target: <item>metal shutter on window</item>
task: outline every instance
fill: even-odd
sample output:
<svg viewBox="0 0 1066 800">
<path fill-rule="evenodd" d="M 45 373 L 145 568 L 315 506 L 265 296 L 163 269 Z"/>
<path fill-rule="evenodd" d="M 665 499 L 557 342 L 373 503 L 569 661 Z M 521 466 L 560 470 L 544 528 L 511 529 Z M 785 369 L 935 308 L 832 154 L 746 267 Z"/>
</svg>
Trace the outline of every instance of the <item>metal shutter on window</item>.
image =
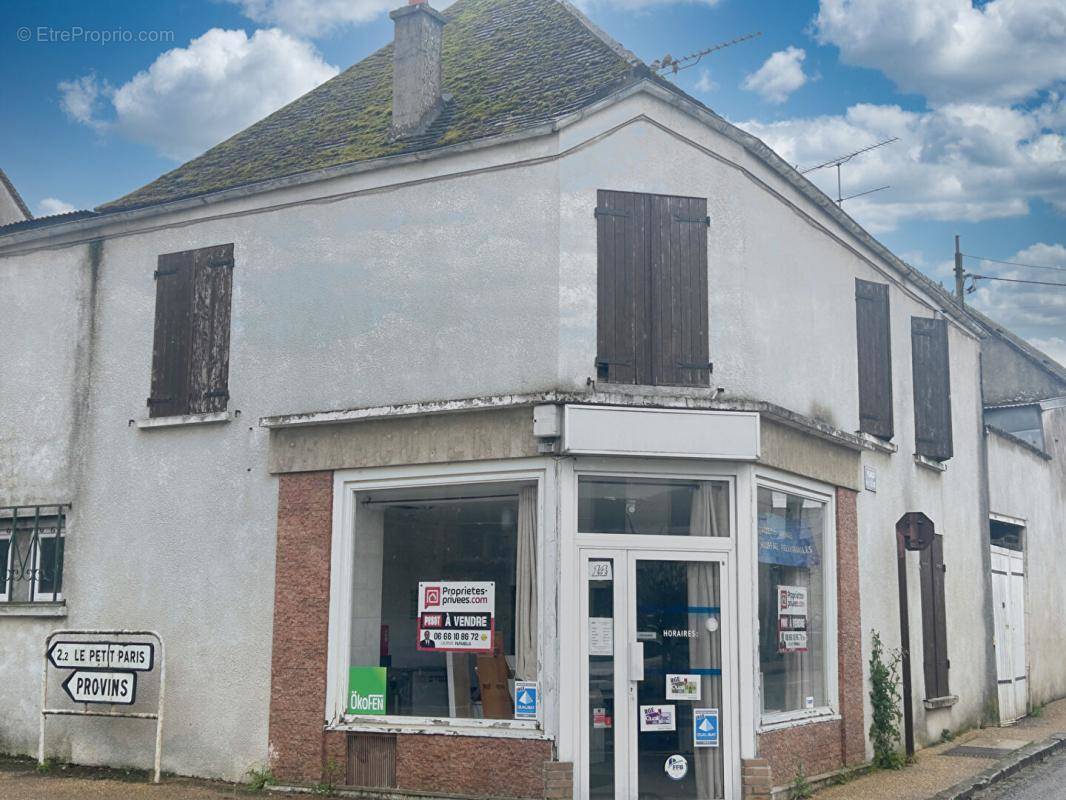
<svg viewBox="0 0 1066 800">
<path fill-rule="evenodd" d="M 912 321 L 912 368 L 914 388 L 914 403 L 916 450 L 919 454 L 941 461 L 952 457 L 953 452 L 947 324 L 945 320 L 914 317 Z"/>
<path fill-rule="evenodd" d="M 856 313 L 860 430 L 883 439 L 892 439 L 894 432 L 889 303 L 888 285 L 856 279 Z"/>
</svg>

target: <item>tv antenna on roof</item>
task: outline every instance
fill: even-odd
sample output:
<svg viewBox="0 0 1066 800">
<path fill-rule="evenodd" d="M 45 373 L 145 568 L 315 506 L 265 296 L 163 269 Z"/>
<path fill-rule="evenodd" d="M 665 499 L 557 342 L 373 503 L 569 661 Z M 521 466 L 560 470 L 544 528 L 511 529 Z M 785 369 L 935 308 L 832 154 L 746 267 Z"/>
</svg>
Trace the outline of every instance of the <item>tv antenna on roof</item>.
<svg viewBox="0 0 1066 800">
<path fill-rule="evenodd" d="M 668 53 L 663 58 L 652 62 L 650 68 L 654 71 L 660 73 L 670 71 L 674 74 L 694 66 L 705 56 L 711 53 L 760 36 L 762 32 L 754 32 L 728 41 L 717 44 L 700 51 L 675 59 Z"/>
<path fill-rule="evenodd" d="M 843 156 L 835 158 L 799 172 L 804 175 L 823 168 L 835 166 L 837 171 L 838 196 L 835 202 L 840 206 L 845 201 L 890 188 L 890 186 L 884 186 L 850 195 L 846 197 L 842 196 L 841 181 L 841 166 L 857 156 L 878 148 L 899 141 L 898 137 L 893 137 L 868 146 Z"/>
</svg>

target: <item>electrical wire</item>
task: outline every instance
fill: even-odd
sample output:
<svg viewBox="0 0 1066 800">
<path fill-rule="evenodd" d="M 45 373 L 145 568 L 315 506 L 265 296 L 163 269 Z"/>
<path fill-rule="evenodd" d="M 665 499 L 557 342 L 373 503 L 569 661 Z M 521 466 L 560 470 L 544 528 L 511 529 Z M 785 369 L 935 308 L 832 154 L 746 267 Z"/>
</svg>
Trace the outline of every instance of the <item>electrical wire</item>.
<svg viewBox="0 0 1066 800">
<path fill-rule="evenodd" d="M 1025 268 L 1058 271 L 1066 272 L 1066 266 L 1052 266 L 1027 264 L 1004 260 L 995 259 L 967 254 L 962 254 L 963 257 L 970 258 L 980 261 L 995 263 Z"/>
<path fill-rule="evenodd" d="M 972 274 L 967 276 L 975 280 L 989 280 L 1000 281 L 1024 284 L 1028 284 L 1059 287 L 1066 288 L 1066 283 L 1059 283 L 1040 281 L 1016 279 L 999 277 L 987 276 Z"/>
</svg>

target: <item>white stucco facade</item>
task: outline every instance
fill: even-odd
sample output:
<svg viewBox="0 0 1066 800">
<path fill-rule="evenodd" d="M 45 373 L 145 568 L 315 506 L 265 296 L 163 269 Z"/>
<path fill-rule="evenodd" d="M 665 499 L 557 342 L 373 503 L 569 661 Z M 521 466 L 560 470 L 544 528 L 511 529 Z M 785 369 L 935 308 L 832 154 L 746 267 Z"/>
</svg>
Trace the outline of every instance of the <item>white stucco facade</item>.
<svg viewBox="0 0 1066 800">
<path fill-rule="evenodd" d="M 920 744 L 981 721 L 990 697 L 990 646 L 982 413 L 978 334 L 948 308 L 954 455 L 940 471 L 915 463 L 909 318 L 943 314 L 943 301 L 881 254 L 752 152 L 710 126 L 706 113 L 647 87 L 574 118 L 554 132 L 423 160 L 399 157 L 379 166 L 153 210 L 128 212 L 0 237 L 0 351 L 11 368 L 0 386 L 0 505 L 69 502 L 65 619 L 0 616 L 0 702 L 9 712 L 0 725 L 0 751 L 32 752 L 36 743 L 40 647 L 52 627 L 147 627 L 161 631 L 169 652 L 164 770 L 235 779 L 266 760 L 278 488 L 266 465 L 270 431 L 257 423 L 262 417 L 499 395 L 586 391 L 596 355 L 596 191 L 603 188 L 708 198 L 710 352 L 721 403 L 766 402 L 850 435 L 859 429 L 855 318 L 855 277 L 890 284 L 895 432 L 893 448 L 865 446 L 860 464 L 877 470 L 877 491 L 860 489 L 857 504 L 864 664 L 874 629 L 891 648 L 899 647 L 894 524 L 907 511 L 923 511 L 945 538 L 951 690 L 960 700 L 948 709 L 925 711 L 920 657 L 913 659 L 916 734 Z M 228 423 L 144 430 L 152 351 L 156 264 L 159 254 L 234 242 Z M 151 740 L 132 722 L 103 727 L 77 721 L 53 726 L 49 749 L 76 762 L 144 765 Z M 921 605 L 915 559 L 910 604 L 912 652 L 921 651 Z M 1033 672 L 1044 699 L 1066 693 L 1066 675 Z M 993 442 L 993 465 L 1022 461 Z M 1009 469 L 1014 486 L 1036 488 L 1020 469 Z M 849 486 L 862 486 L 859 468 Z"/>
</svg>

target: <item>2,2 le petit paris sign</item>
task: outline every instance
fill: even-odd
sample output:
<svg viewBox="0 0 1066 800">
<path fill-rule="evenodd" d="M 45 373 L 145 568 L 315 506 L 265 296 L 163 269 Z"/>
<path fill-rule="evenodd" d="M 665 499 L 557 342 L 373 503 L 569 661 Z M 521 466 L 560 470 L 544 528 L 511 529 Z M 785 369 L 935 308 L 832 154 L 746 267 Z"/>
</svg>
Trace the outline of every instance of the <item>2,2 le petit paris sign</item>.
<svg viewBox="0 0 1066 800">
<path fill-rule="evenodd" d="M 155 661 L 155 648 L 153 642 L 71 641 L 59 639 L 52 643 L 47 652 L 48 660 L 54 668 L 74 670 L 61 685 L 73 702 L 115 705 L 133 705 L 136 698 L 137 673 L 152 671 Z"/>
</svg>

